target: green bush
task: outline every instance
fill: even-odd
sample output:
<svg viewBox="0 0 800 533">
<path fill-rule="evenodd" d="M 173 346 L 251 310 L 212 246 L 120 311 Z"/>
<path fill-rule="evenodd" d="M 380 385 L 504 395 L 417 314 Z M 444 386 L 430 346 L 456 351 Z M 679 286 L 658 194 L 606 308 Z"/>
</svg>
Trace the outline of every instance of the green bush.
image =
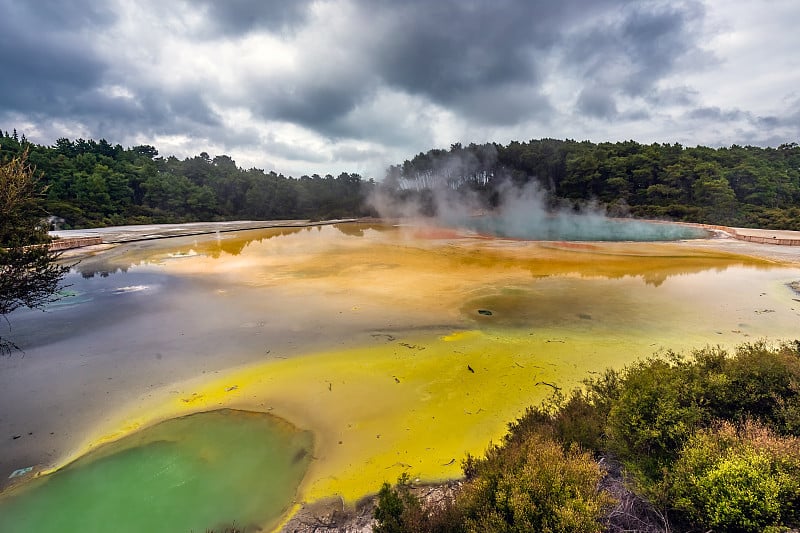
<svg viewBox="0 0 800 533">
<path fill-rule="evenodd" d="M 506 443 L 520 442 L 532 434 L 546 434 L 555 439 L 567 450 L 577 444 L 581 449 L 599 454 L 605 447 L 605 430 L 610 409 L 620 394 L 620 373 L 612 370 L 607 370 L 598 377 L 586 380 L 583 388 L 573 390 L 569 397 L 565 397 L 560 391 L 556 391 L 548 401 L 538 407 L 528 407 L 523 415 L 517 420 L 509 424 L 509 432 L 505 439 Z"/>
<path fill-rule="evenodd" d="M 422 507 L 418 498 L 411 493 L 410 477 L 404 473 L 393 488 L 389 483 L 384 482 L 378 494 L 378 501 L 374 516 L 378 522 L 374 529 L 375 533 L 401 533 L 415 531 L 415 526 L 420 520 L 422 513 Z"/>
<path fill-rule="evenodd" d="M 718 347 L 694 351 L 689 358 L 669 353 L 663 357 L 653 357 L 619 371 L 617 388 L 607 400 L 610 405 L 606 427 L 607 448 L 618 456 L 632 473 L 647 481 L 658 481 L 676 458 L 678 451 L 696 430 L 709 427 L 716 419 L 737 422 L 754 419 L 770 426 L 780 433 L 797 434 L 800 429 L 800 351 L 796 343 L 773 348 L 762 342 L 740 345 L 733 356 Z"/>
<path fill-rule="evenodd" d="M 453 505 L 453 501 L 447 500 L 432 507 L 424 504 L 412 491 L 412 485 L 408 474 L 402 474 L 394 487 L 387 483 L 383 484 L 378 494 L 377 505 L 374 515 L 377 521 L 374 531 L 379 533 L 464 533 L 463 518 L 459 509 Z"/>
<path fill-rule="evenodd" d="M 604 474 L 591 455 L 574 448 L 565 452 L 560 444 L 543 435 L 532 433 L 523 442 L 491 448 L 483 459 L 474 464 L 475 475 L 456 499 L 456 506 L 464 516 L 465 530 L 469 532 L 556 532 L 583 532 L 602 531 L 601 520 L 612 501 L 610 497 L 597 487 Z"/>
<path fill-rule="evenodd" d="M 632 473 L 648 480 L 657 480 L 673 460 L 684 442 L 691 436 L 697 426 L 707 418 L 707 408 L 700 399 L 704 393 L 697 375 L 697 367 L 685 359 L 671 354 L 668 359 L 650 359 L 627 368 L 623 372 L 620 395 L 610 409 L 606 429 L 609 449 L 618 456 Z"/>
<path fill-rule="evenodd" d="M 688 441 L 674 465 L 666 482 L 666 492 L 676 508 L 685 513 L 691 522 L 704 528 L 735 532 L 757 532 L 767 527 L 797 525 L 800 509 L 800 439 L 793 437 L 780 437 L 766 427 L 753 423 L 747 423 L 738 429 L 728 423 L 722 423 L 718 427 L 700 431 Z"/>
<path fill-rule="evenodd" d="M 785 344 L 773 350 L 762 342 L 738 346 L 734 357 L 726 359 L 722 368 L 725 378 L 724 386 L 717 387 L 717 396 L 710 398 L 714 410 L 713 414 L 715 418 L 737 421 L 756 419 L 769 425 L 781 433 L 798 434 L 800 423 L 797 412 L 800 407 L 800 351 L 796 345 Z"/>
</svg>

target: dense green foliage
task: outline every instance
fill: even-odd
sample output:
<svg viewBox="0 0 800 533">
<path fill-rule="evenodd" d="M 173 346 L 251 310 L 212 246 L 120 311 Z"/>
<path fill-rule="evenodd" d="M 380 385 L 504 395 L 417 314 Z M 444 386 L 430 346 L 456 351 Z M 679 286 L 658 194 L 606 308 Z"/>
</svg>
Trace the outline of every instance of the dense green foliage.
<svg viewBox="0 0 800 533">
<path fill-rule="evenodd" d="M 0 166 L 0 313 L 2 317 L 20 307 L 39 308 L 52 299 L 68 267 L 56 264 L 57 255 L 50 251 L 47 245 L 50 239 L 46 227 L 42 223 L 44 212 L 41 207 L 43 191 L 35 172 L 27 160 L 27 152 L 23 152 Z M 6 353 L 16 346 L 0 336 L 0 353 Z"/>
<path fill-rule="evenodd" d="M 597 487 L 604 473 L 590 455 L 575 448 L 566 451 L 552 438 L 541 433 L 530 433 L 525 439 L 490 447 L 483 459 L 468 458 L 465 464 L 467 480 L 452 502 L 443 503 L 432 509 L 426 509 L 411 491 L 408 476 L 402 476 L 394 489 L 385 483 L 379 493 L 375 517 L 378 521 L 375 533 L 429 532 L 433 533 L 464 532 L 472 533 L 493 532 L 564 532 L 589 533 L 602 531 L 601 520 L 613 500 Z"/>
<path fill-rule="evenodd" d="M 410 199 L 422 205 L 426 215 L 435 212 L 432 189 L 446 189 L 453 197 L 467 192 L 488 208 L 496 205 L 509 183 L 519 186 L 534 184 L 545 192 L 551 205 L 578 205 L 588 201 L 600 203 L 611 214 L 728 225 L 800 230 L 800 148 L 795 142 L 772 148 L 734 145 L 728 148 L 684 147 L 678 144 L 643 145 L 633 141 L 597 144 L 586 141 L 544 139 L 522 142 L 454 145 L 448 150 L 434 149 L 388 168 L 381 188 L 395 203 Z M 242 170 L 228 155 L 210 156 L 204 152 L 192 158 L 158 157 L 158 150 L 148 144 L 126 148 L 105 141 L 58 139 L 52 147 L 33 145 L 15 133 L 0 132 L 0 162 L 9 160 L 28 147 L 31 161 L 43 174 L 43 183 L 48 187 L 46 210 L 66 220 L 66 228 L 131 223 L 206 221 L 238 219 L 335 218 L 374 214 L 363 202 L 377 184 L 356 174 L 290 177 L 257 169 Z"/>
<path fill-rule="evenodd" d="M 475 192 L 490 207 L 508 181 L 518 186 L 534 183 L 548 194 L 553 204 L 599 201 L 613 215 L 629 213 L 637 217 L 662 218 L 714 224 L 791 229 L 800 230 L 800 147 L 795 143 L 781 145 L 777 149 L 734 145 L 729 148 L 685 147 L 678 144 L 657 144 L 645 145 L 632 141 L 600 144 L 568 140 L 540 139 L 522 143 L 470 145 L 453 144 L 449 150 L 430 150 L 389 169 L 385 183 L 398 191 L 398 198 L 414 197 L 426 205 L 430 198 L 426 191 L 437 188 Z"/>
<path fill-rule="evenodd" d="M 671 530 L 750 532 L 800 527 L 800 340 L 773 349 L 764 343 L 742 345 L 732 355 L 714 347 L 696 351 L 687 357 L 670 353 L 641 361 L 619 371 L 608 371 L 566 397 L 557 392 L 547 404 L 529 408 L 521 418 L 509 425 L 509 432 L 500 446 L 492 446 L 484 459 L 466 458 L 464 488 L 446 509 L 448 520 L 437 518 L 441 510 L 414 508 L 415 523 L 447 523 L 447 527 L 429 528 L 425 531 L 621 531 L 630 529 L 629 524 L 614 523 L 623 513 L 609 512 L 613 498 L 601 489 L 603 473 L 591 456 L 623 465 L 619 483 L 627 483 L 632 498 L 648 500 L 653 512 L 671 525 Z M 663 524 L 645 530 L 663 530 Z"/>
<path fill-rule="evenodd" d="M 472 463 L 473 478 L 456 500 L 456 506 L 463 510 L 465 530 L 471 532 L 496 531 L 519 532 L 592 532 L 601 530 L 601 519 L 611 502 L 611 498 L 599 490 L 598 485 L 602 477 L 602 471 L 590 455 L 575 448 L 565 450 L 553 440 L 538 433 L 532 433 L 524 439 L 489 448 L 485 458 Z"/>
<path fill-rule="evenodd" d="M 127 148 L 104 141 L 58 139 L 53 147 L 32 144 L 14 134 L 0 132 L 0 162 L 9 160 L 27 149 L 30 153 L 29 159 L 42 174 L 42 183 L 48 188 L 44 208 L 50 214 L 64 219 L 66 228 L 143 223 L 170 223 L 192 221 L 213 221 L 237 219 L 322 219 L 364 216 L 364 197 L 373 185 L 356 174 L 302 176 L 298 179 L 254 168 L 248 170 L 240 169 L 230 157 L 223 155 L 212 158 L 205 153 L 181 161 L 174 157 L 160 158 L 155 147 L 144 145 Z"/>
<path fill-rule="evenodd" d="M 754 423 L 744 423 L 737 428 L 728 423 L 722 423 L 713 428 L 700 430 L 688 440 L 671 470 L 666 488 L 667 495 L 676 508 L 684 512 L 692 522 L 723 531 L 761 531 L 768 525 L 797 524 L 800 520 L 800 441 L 797 437 L 776 435 L 773 430 Z"/>
</svg>

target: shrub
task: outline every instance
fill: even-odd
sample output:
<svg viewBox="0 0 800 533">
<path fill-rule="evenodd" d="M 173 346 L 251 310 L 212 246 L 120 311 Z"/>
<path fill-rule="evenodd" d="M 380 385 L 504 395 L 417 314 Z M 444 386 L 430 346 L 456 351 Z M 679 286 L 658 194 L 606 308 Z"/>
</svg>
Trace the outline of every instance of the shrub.
<svg viewBox="0 0 800 533">
<path fill-rule="evenodd" d="M 485 458 L 474 463 L 475 476 L 464 488 L 456 500 L 456 506 L 464 516 L 465 530 L 471 532 L 526 532 L 530 531 L 549 532 L 589 532 L 602 530 L 601 519 L 612 502 L 610 497 L 597 488 L 604 473 L 590 455 L 574 447 L 566 452 L 556 441 L 540 434 L 532 433 L 523 441 L 490 448 Z"/>
<path fill-rule="evenodd" d="M 738 346 L 734 357 L 725 360 L 723 371 L 727 379 L 724 389 L 719 391 L 719 397 L 713 399 L 715 417 L 735 421 L 743 421 L 749 419 L 756 419 L 768 424 L 782 433 L 798 434 L 800 423 L 797 412 L 800 407 L 800 352 L 795 345 L 785 344 L 773 350 L 762 342 Z"/>
<path fill-rule="evenodd" d="M 752 422 L 746 423 L 737 430 L 729 423 L 723 422 L 714 428 L 700 431 L 687 442 L 666 481 L 666 492 L 677 509 L 685 513 L 690 521 L 706 529 L 739 532 L 761 531 L 768 526 L 796 526 L 800 514 L 800 438 L 777 436 L 772 430 Z"/>
<path fill-rule="evenodd" d="M 609 449 L 618 456 L 632 473 L 649 481 L 660 479 L 664 469 L 675 459 L 677 452 L 699 424 L 708 418 L 703 402 L 699 401 L 703 393 L 697 374 L 697 367 L 680 357 L 670 354 L 668 359 L 654 358 L 635 364 L 624 371 L 619 398 L 613 404 L 610 410 L 606 429 Z"/>
<path fill-rule="evenodd" d="M 618 399 L 620 392 L 620 374 L 613 370 L 607 370 L 598 377 L 585 380 L 583 388 L 573 390 L 568 398 L 558 391 L 545 403 L 536 407 L 528 407 L 523 415 L 517 420 L 509 424 L 509 431 L 504 442 L 511 443 L 523 440 L 532 434 L 546 434 L 561 443 L 566 451 L 575 444 L 582 449 L 599 454 L 605 447 L 605 429 L 609 412 L 614 402 Z"/>
<path fill-rule="evenodd" d="M 669 353 L 663 357 L 655 357 L 635 364 L 618 373 L 619 383 L 609 403 L 606 431 L 608 449 L 617 455 L 631 472 L 646 482 L 658 481 L 676 458 L 679 450 L 697 429 L 707 428 L 716 420 L 726 420 L 738 423 L 755 418 L 780 433 L 800 434 L 800 350 L 796 343 L 773 348 L 762 342 L 740 345 L 732 357 L 720 348 L 708 348 L 693 352 L 689 358 Z"/>
<path fill-rule="evenodd" d="M 389 483 L 384 482 L 378 494 L 378 501 L 374 516 L 378 522 L 374 529 L 375 533 L 400 533 L 414 531 L 414 523 L 418 521 L 422 513 L 422 507 L 418 498 L 411 493 L 410 477 L 404 473 L 393 488 Z"/>
</svg>

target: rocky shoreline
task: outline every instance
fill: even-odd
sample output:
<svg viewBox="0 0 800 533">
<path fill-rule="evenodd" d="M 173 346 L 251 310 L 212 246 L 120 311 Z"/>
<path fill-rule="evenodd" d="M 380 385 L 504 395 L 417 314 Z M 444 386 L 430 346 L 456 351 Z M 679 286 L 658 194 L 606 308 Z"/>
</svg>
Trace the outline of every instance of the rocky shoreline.
<svg viewBox="0 0 800 533">
<path fill-rule="evenodd" d="M 377 506 L 377 495 L 372 495 L 361 499 L 352 506 L 346 506 L 340 498 L 332 498 L 310 504 L 305 504 L 280 528 L 280 533 L 372 533 L 377 522 L 374 517 L 374 513 Z M 453 499 L 463 483 L 460 479 L 436 484 L 426 484 L 416 485 L 411 488 L 411 493 L 418 498 L 425 508 L 431 508 L 441 506 Z"/>
</svg>

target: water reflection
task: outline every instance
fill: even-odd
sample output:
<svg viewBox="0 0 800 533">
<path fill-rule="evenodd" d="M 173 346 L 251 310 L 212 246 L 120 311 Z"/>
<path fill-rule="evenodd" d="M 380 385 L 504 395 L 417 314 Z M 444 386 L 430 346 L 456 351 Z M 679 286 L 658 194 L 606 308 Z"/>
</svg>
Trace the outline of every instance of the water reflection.
<svg viewBox="0 0 800 533">
<path fill-rule="evenodd" d="M 614 278 L 629 276 L 641 277 L 648 284 L 659 285 L 671 276 L 696 273 L 709 269 L 723 269 L 736 265 L 767 267 L 768 262 L 723 252 L 696 250 L 667 243 L 600 243 L 511 241 L 487 239 L 455 230 L 402 228 L 378 224 L 347 223 L 303 228 L 277 228 L 195 237 L 173 238 L 166 243 L 155 241 L 128 244 L 109 252 L 82 261 L 74 267 L 84 278 L 126 271 L 133 266 L 197 258 L 221 259 L 246 253 L 252 265 L 267 264 L 275 253 L 282 254 L 297 278 L 320 277 L 340 274 L 342 270 L 363 265 L 384 269 L 396 266 L 396 258 L 416 254 L 434 270 L 440 267 L 448 271 L 464 268 L 503 269 L 525 269 L 534 277 L 561 275 Z M 320 235 L 310 240 L 310 231 Z M 306 264 L 310 255 L 313 265 Z M 322 257 L 326 253 L 332 253 L 332 257 Z"/>
</svg>

